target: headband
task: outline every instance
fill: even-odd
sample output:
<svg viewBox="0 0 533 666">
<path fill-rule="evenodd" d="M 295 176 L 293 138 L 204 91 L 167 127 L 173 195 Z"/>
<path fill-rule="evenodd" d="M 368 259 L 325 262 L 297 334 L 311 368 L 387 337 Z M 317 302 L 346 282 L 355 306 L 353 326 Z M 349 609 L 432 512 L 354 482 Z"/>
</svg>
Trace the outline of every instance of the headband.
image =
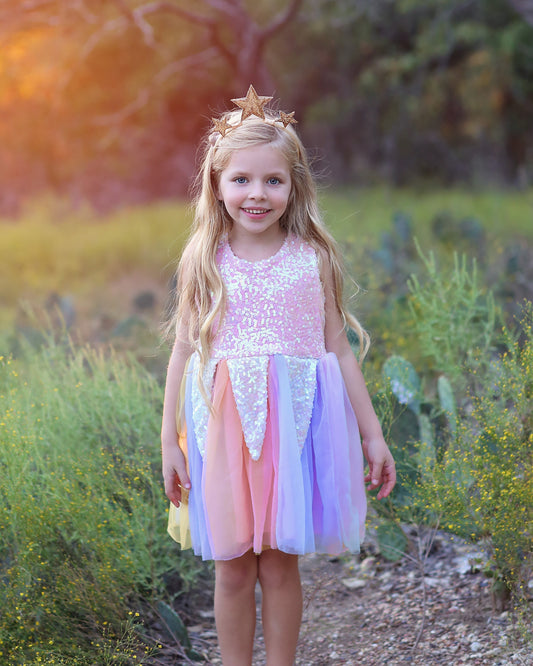
<svg viewBox="0 0 533 666">
<path fill-rule="evenodd" d="M 242 110 L 240 121 L 236 124 L 230 124 L 225 116 L 219 119 L 213 118 L 213 133 L 211 136 L 214 140 L 212 143 L 216 142 L 216 135 L 217 133 L 224 137 L 228 132 L 241 126 L 248 117 L 254 116 L 259 118 L 268 124 L 274 125 L 280 122 L 285 129 L 291 124 L 296 124 L 297 122 L 294 118 L 294 112 L 287 114 L 282 111 L 278 112 L 278 117 L 273 120 L 265 118 L 264 106 L 274 98 L 267 96 L 259 96 L 252 85 L 250 84 L 246 97 L 233 99 L 231 101 Z"/>
</svg>

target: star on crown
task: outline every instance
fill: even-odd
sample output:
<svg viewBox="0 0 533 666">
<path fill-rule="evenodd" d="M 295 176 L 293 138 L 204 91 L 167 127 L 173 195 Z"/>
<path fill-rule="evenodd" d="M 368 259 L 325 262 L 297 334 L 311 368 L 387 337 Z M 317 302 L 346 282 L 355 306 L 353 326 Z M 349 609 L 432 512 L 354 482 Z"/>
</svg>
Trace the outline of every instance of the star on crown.
<svg viewBox="0 0 533 666">
<path fill-rule="evenodd" d="M 290 112 L 292 113 L 287 114 L 281 111 L 280 112 L 280 118 L 275 121 L 277 122 L 281 122 L 285 128 L 289 125 L 292 124 L 297 124 L 297 122 L 299 122 L 294 119 L 295 112 Z"/>
<path fill-rule="evenodd" d="M 214 125 L 214 131 L 219 132 L 223 136 L 225 136 L 226 132 L 234 128 L 234 126 L 227 122 L 226 118 L 219 119 L 211 118 Z"/>
<path fill-rule="evenodd" d="M 232 99 L 231 101 L 235 103 L 238 107 L 242 109 L 241 122 L 251 115 L 254 115 L 264 120 L 265 116 L 263 107 L 274 98 L 267 96 L 259 96 L 252 85 L 250 84 L 246 97 L 242 98 Z"/>
<path fill-rule="evenodd" d="M 273 120 L 266 118 L 264 108 L 267 103 L 274 98 L 270 96 L 259 96 L 253 86 L 250 84 L 246 97 L 240 98 L 236 98 L 231 100 L 235 105 L 241 109 L 241 117 L 240 122 L 234 125 L 228 122 L 227 118 L 217 119 L 213 118 L 213 131 L 218 133 L 223 137 L 231 130 L 241 126 L 246 119 L 251 116 L 255 116 L 272 125 L 276 123 L 281 123 L 285 129 L 292 124 L 298 123 L 294 118 L 295 112 L 287 113 L 279 111 L 279 117 Z"/>
</svg>

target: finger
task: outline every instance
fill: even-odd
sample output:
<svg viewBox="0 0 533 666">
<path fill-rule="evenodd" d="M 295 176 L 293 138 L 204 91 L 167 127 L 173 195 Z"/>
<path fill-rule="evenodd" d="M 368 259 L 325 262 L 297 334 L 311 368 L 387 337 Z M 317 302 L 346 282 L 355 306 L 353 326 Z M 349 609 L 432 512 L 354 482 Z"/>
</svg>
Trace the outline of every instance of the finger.
<svg viewBox="0 0 533 666">
<path fill-rule="evenodd" d="M 371 481 L 370 489 L 374 489 L 381 483 L 382 479 L 382 472 L 384 463 L 381 461 L 370 465 L 370 470 L 369 477 L 370 483 Z"/>
<path fill-rule="evenodd" d="M 176 471 L 179 478 L 179 481 L 182 487 L 186 489 L 191 489 L 191 484 L 187 470 L 185 460 L 182 462 L 178 462 Z"/>
<path fill-rule="evenodd" d="M 179 483 L 178 475 L 174 473 L 171 477 L 165 477 L 164 481 L 165 489 L 165 493 L 169 500 L 177 507 L 179 507 L 181 502 L 181 487 Z"/>
<path fill-rule="evenodd" d="M 395 484 L 391 481 L 386 481 L 383 485 L 378 493 L 377 497 L 378 501 L 380 499 L 386 498 L 391 492 Z"/>
<path fill-rule="evenodd" d="M 396 472 L 394 464 L 390 464 L 385 466 L 383 474 L 385 478 L 383 485 L 378 494 L 377 499 L 381 499 L 386 497 L 390 494 L 394 487 L 396 482 Z"/>
</svg>

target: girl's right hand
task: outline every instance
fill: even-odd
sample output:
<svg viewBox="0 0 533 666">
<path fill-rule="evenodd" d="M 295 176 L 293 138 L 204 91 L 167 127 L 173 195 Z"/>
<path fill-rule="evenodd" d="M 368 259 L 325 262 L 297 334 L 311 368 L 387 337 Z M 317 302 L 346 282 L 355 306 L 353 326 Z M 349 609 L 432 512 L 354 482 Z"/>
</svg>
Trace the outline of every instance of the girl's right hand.
<svg viewBox="0 0 533 666">
<path fill-rule="evenodd" d="M 163 447 L 163 475 L 165 491 L 167 498 L 177 507 L 179 507 L 182 499 L 182 488 L 188 490 L 192 487 L 190 481 L 187 471 L 185 456 L 177 444 L 174 443 L 166 447 Z"/>
</svg>

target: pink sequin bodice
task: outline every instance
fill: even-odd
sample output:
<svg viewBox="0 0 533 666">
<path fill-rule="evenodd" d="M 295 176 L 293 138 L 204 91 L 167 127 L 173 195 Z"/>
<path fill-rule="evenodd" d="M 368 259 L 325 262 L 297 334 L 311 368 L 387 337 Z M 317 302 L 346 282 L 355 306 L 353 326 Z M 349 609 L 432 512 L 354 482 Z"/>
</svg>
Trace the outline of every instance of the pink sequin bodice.
<svg viewBox="0 0 533 666">
<path fill-rule="evenodd" d="M 227 290 L 227 303 L 225 317 L 214 341 L 212 355 L 213 359 L 234 358 L 280 354 L 297 357 L 320 358 L 326 353 L 324 339 L 324 295 L 320 278 L 316 253 L 310 245 L 293 235 L 289 235 L 278 252 L 267 259 L 252 262 L 241 259 L 235 256 L 227 240 L 222 242 L 217 253 L 217 261 Z"/>
<path fill-rule="evenodd" d="M 324 335 L 324 294 L 320 277 L 317 256 L 311 245 L 290 234 L 276 254 L 264 260 L 252 262 L 235 257 L 226 238 L 217 250 L 217 261 L 226 289 L 226 313 L 214 339 L 211 356 L 203 371 L 203 385 L 212 388 L 218 362 L 224 359 L 227 363 L 233 394 L 239 415 L 246 444 L 253 460 L 258 460 L 261 454 L 266 425 L 268 398 L 267 381 L 270 358 L 274 355 L 283 356 L 291 393 L 295 433 L 301 451 L 305 441 L 312 413 L 317 380 L 316 371 L 318 360 L 326 354 Z M 191 398 L 194 417 L 194 427 L 200 452 L 203 457 L 210 411 L 197 382 L 193 382 Z M 194 377 L 197 373 L 199 358 L 195 353 L 191 368 Z"/>
</svg>

